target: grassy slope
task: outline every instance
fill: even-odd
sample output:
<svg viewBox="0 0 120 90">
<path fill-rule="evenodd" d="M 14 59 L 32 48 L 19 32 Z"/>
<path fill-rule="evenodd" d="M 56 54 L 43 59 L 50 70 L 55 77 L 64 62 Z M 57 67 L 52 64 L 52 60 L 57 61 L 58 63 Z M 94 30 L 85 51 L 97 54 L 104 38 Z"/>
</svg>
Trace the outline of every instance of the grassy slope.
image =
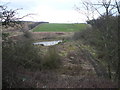
<svg viewBox="0 0 120 90">
<path fill-rule="evenodd" d="M 47 23 L 45 24 L 41 24 L 33 29 L 33 32 L 72 32 L 84 29 L 86 26 L 86 24 L 59 24 L 53 23 L 55 24 L 51 23 Z"/>
</svg>

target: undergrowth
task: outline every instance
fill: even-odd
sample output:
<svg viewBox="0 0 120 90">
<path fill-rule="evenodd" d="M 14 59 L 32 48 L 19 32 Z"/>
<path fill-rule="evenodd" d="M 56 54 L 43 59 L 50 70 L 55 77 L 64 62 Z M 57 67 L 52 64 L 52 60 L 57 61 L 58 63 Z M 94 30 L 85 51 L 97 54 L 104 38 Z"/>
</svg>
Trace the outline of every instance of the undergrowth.
<svg viewBox="0 0 120 90">
<path fill-rule="evenodd" d="M 20 41 L 14 41 L 10 39 L 4 40 L 2 46 L 2 59 L 3 63 L 2 64 L 2 68 L 4 68 L 3 71 L 3 80 L 2 78 L 3 84 L 3 88 L 18 87 L 19 87 L 20 84 L 22 87 L 22 82 L 19 78 L 18 74 L 19 70 L 19 67 L 22 67 L 23 69 L 24 71 L 24 69 L 32 71 L 40 70 L 40 71 L 44 69 L 55 69 L 59 67 L 60 65 L 60 58 L 55 47 L 50 47 L 45 57 L 42 57 L 42 55 L 41 48 L 35 47 L 32 43 L 31 39 L 29 39 L 28 35 L 24 35 L 27 36 L 27 39 Z"/>
</svg>

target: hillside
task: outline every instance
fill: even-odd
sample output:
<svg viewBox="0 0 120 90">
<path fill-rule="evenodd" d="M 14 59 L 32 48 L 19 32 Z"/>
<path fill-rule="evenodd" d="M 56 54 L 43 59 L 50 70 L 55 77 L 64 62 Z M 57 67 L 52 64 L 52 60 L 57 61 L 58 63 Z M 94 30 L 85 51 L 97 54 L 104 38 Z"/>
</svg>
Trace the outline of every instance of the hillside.
<svg viewBox="0 0 120 90">
<path fill-rule="evenodd" d="M 84 24 L 69 24 L 55 23 L 43 23 L 45 24 L 41 24 L 34 28 L 33 31 L 34 32 L 73 32 L 77 31 L 82 30 L 88 25 Z"/>
</svg>

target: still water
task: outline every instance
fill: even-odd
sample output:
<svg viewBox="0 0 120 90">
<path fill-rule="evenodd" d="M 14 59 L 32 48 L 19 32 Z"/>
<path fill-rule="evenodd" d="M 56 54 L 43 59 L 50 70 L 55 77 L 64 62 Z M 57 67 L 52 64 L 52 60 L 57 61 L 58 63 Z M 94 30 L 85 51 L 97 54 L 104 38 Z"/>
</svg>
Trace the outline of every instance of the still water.
<svg viewBox="0 0 120 90">
<path fill-rule="evenodd" d="M 50 46 L 55 45 L 61 42 L 62 42 L 62 40 L 59 40 L 55 41 L 46 41 L 33 43 L 33 45 L 37 45 Z"/>
</svg>

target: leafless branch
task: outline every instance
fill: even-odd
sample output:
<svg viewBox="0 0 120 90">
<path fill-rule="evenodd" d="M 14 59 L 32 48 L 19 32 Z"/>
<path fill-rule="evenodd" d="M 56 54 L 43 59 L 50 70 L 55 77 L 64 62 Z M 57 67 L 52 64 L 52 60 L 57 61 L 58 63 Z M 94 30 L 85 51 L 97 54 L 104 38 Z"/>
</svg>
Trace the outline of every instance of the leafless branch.
<svg viewBox="0 0 120 90">
<path fill-rule="evenodd" d="M 0 13 L 0 20 L 2 21 L 2 25 L 8 26 L 6 25 L 10 26 L 13 25 L 11 26 L 16 26 L 13 24 L 18 24 L 18 21 L 24 18 L 30 16 L 35 14 L 30 13 L 32 14 L 28 14 L 21 17 L 20 18 L 16 17 L 17 11 L 22 9 L 23 8 L 19 8 L 14 10 L 11 10 L 13 9 L 7 10 L 7 6 L 3 5 L 0 5 L 1 12 Z"/>
<path fill-rule="evenodd" d="M 119 5 L 117 4 L 119 3 L 120 3 L 120 2 L 120 1 L 118 2 L 116 0 L 115 0 L 116 6 L 117 9 L 119 14 L 120 14 L 120 4 Z"/>
</svg>

